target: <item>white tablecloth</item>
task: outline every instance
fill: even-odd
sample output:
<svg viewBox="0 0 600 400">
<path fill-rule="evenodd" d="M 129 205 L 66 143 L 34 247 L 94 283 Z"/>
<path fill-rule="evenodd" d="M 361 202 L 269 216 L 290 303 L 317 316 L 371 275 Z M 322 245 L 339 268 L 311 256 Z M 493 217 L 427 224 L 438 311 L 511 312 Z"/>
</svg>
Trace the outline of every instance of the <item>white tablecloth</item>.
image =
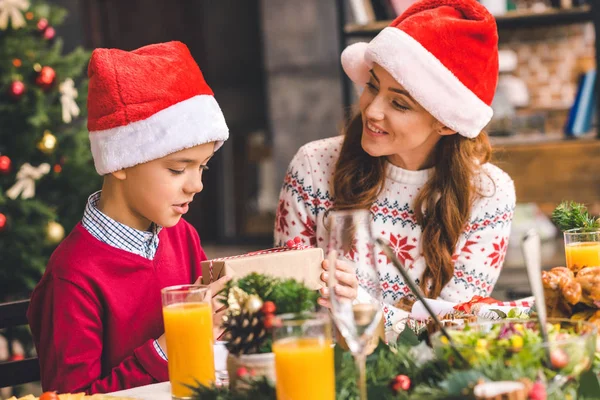
<svg viewBox="0 0 600 400">
<path fill-rule="evenodd" d="M 115 396 L 133 398 L 144 400 L 171 400 L 171 386 L 169 382 L 163 382 L 120 391 L 116 392 L 108 393 L 108 395 Z M 215 371 L 225 371 L 226 367 L 227 351 L 224 345 L 224 342 L 217 342 L 214 347 L 215 365 Z"/>
<path fill-rule="evenodd" d="M 134 398 L 144 400 L 171 400 L 171 386 L 169 382 L 164 382 L 162 383 L 153 384 L 125 390 L 111 393 L 108 395 L 123 397 Z"/>
</svg>

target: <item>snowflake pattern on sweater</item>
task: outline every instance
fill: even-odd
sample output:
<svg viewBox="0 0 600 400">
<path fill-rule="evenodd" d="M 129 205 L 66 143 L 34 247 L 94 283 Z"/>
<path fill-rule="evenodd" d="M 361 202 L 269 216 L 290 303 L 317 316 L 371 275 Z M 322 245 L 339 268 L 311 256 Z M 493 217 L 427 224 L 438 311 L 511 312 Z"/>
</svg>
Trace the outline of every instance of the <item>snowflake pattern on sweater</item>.
<svg viewBox="0 0 600 400">
<path fill-rule="evenodd" d="M 475 201 L 469 221 L 456 246 L 457 251 L 453 257 L 455 265 L 454 277 L 442 290 L 440 298 L 451 302 L 462 302 L 470 300 L 475 295 L 488 296 L 492 291 L 500 273 L 506 252 L 515 203 L 515 193 L 513 181 L 507 174 L 492 164 L 485 164 L 478 182 L 480 190 L 485 196 Z M 301 147 L 290 164 L 281 190 L 275 225 L 275 242 L 278 246 L 299 235 L 305 244 L 317 246 L 327 251 L 328 235 L 323 215 L 335 204 L 330 189 L 343 138 L 339 136 L 309 143 Z M 425 262 L 421 252 L 421 227 L 417 224 L 412 206 L 419 191 L 430 176 L 431 170 L 413 171 L 404 170 L 388 163 L 384 189 L 371 208 L 373 219 L 373 234 L 389 241 L 397 257 L 402 261 L 417 285 L 424 271 Z M 396 322 L 407 316 L 406 312 L 394 306 L 402 298 L 408 296 L 413 297 L 402 277 L 383 253 L 377 253 L 376 260 L 379 269 L 386 322 L 386 328 L 390 329 Z"/>
</svg>

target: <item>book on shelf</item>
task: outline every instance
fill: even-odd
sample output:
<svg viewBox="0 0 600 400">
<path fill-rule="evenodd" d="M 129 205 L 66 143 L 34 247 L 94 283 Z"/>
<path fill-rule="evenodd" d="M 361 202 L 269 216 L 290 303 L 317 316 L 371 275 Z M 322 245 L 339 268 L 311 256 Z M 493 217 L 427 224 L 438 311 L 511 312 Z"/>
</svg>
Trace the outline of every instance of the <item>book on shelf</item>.
<svg viewBox="0 0 600 400">
<path fill-rule="evenodd" d="M 583 135 L 591 130 L 595 112 L 597 98 L 595 88 L 596 77 L 597 73 L 597 69 L 592 69 L 581 74 L 579 80 L 575 99 L 573 105 L 570 110 L 565 129 L 565 134 L 569 137 L 575 137 Z"/>
</svg>

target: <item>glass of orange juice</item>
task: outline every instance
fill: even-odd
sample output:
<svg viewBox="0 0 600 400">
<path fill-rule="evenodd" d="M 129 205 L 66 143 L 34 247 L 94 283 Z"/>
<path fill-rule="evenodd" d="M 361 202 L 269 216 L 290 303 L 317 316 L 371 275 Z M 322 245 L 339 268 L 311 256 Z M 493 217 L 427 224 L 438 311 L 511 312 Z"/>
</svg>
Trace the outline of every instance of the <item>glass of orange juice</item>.
<svg viewBox="0 0 600 400">
<path fill-rule="evenodd" d="M 173 399 L 184 399 L 192 397 L 192 390 L 185 385 L 195 386 L 199 383 L 209 387 L 215 380 L 213 345 L 213 326 L 212 319 L 211 292 L 209 286 L 193 285 L 170 286 L 161 290 L 163 309 L 163 315 L 167 347 L 169 377 L 171 384 L 171 391 Z"/>
<path fill-rule="evenodd" d="M 566 263 L 568 268 L 576 272 L 585 267 L 600 266 L 600 230 L 594 229 L 579 228 L 564 231 Z"/>
<path fill-rule="evenodd" d="M 334 357 L 330 318 L 324 314 L 304 313 L 302 314 L 285 314 L 278 316 L 282 322 L 273 331 L 273 351 L 275 356 L 276 392 L 278 400 L 335 400 L 335 392 Z"/>
</svg>

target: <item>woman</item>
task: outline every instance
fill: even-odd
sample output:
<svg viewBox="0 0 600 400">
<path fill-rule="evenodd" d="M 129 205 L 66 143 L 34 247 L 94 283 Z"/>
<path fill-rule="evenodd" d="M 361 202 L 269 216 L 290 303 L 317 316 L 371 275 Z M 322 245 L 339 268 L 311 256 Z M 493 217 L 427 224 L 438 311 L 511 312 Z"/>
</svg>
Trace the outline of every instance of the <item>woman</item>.
<svg viewBox="0 0 600 400">
<path fill-rule="evenodd" d="M 484 7 L 474 0 L 423 0 L 417 2 L 370 42 L 350 45 L 342 54 L 342 64 L 349 78 L 362 89 L 358 114 L 350 121 L 343 136 L 313 142 L 301 147 L 291 163 L 282 189 L 276 220 L 275 239 L 279 244 L 295 236 L 302 236 L 305 242 L 328 249 L 327 211 L 366 208 L 373 214 L 373 233 L 388 240 L 414 280 L 429 298 L 439 298 L 454 302 L 464 302 L 476 295 L 485 296 L 491 293 L 501 270 L 506 250 L 515 203 L 514 185 L 510 177 L 498 168 L 490 164 L 491 148 L 486 134 L 482 131 L 492 117 L 491 105 L 498 77 L 498 40 L 495 20 Z M 388 329 L 405 316 L 414 297 L 390 261 L 383 254 L 377 254 Z"/>
</svg>

